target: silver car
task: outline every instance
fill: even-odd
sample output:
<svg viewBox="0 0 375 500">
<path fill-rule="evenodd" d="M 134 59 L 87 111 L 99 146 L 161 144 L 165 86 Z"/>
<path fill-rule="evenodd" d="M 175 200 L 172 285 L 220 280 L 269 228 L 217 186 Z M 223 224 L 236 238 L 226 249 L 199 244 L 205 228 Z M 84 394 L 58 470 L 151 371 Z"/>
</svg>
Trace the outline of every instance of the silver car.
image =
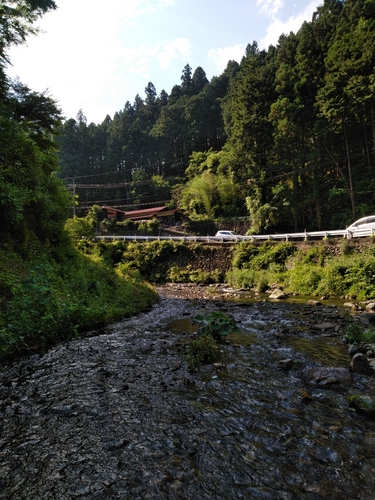
<svg viewBox="0 0 375 500">
<path fill-rule="evenodd" d="M 358 220 L 352 224 L 347 228 L 348 233 L 347 235 L 348 239 L 356 237 L 362 237 L 371 236 L 375 235 L 375 216 L 370 216 L 364 217 Z"/>
<path fill-rule="evenodd" d="M 215 237 L 220 237 L 224 239 L 237 239 L 237 236 L 230 231 L 224 230 L 220 230 L 222 231 L 218 231 L 215 235 Z"/>
</svg>

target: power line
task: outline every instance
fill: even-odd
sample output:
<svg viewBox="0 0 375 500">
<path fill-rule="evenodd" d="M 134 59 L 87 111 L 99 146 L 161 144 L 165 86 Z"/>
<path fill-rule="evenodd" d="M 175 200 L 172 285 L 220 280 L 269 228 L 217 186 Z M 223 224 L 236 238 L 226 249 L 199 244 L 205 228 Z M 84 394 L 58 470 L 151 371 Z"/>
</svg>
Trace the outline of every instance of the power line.
<svg viewBox="0 0 375 500">
<path fill-rule="evenodd" d="M 111 205 L 112 208 L 137 207 L 144 206 L 158 205 L 162 203 L 168 203 L 171 201 L 169 200 L 162 200 L 160 201 L 144 203 L 130 204 Z M 82 209 L 88 209 L 92 208 L 92 205 L 103 205 L 104 202 L 96 201 L 98 202 L 92 202 L 92 204 L 84 206 L 80 206 L 77 208 Z"/>
</svg>

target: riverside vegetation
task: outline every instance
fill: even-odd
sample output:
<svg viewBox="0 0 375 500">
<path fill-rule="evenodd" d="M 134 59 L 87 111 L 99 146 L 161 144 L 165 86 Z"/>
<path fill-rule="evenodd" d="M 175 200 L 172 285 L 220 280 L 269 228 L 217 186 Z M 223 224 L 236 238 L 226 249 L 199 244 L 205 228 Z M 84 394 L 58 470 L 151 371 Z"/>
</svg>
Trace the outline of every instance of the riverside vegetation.
<svg viewBox="0 0 375 500">
<path fill-rule="evenodd" d="M 226 272 L 222 269 L 207 270 L 196 268 L 197 256 L 202 255 L 211 258 L 220 248 L 165 240 L 140 243 L 122 241 L 110 242 L 84 240 L 79 243 L 78 247 L 96 261 L 134 275 L 141 279 L 157 283 L 172 282 L 205 285 L 224 281 L 234 288 L 245 288 L 263 292 L 274 286 L 282 287 L 287 293 L 314 296 L 336 296 L 365 301 L 375 298 L 375 247 L 372 242 L 356 243 L 343 240 L 338 242 L 328 241 L 312 242 L 301 246 L 288 242 L 276 243 L 272 242 L 258 243 L 243 242 L 227 249 L 231 265 Z M 227 334 L 236 329 L 236 325 L 225 314 L 218 312 L 210 315 L 202 315 L 195 317 L 195 321 L 200 325 L 197 338 L 192 341 L 187 350 L 186 358 L 192 371 L 202 363 L 211 362 L 215 357 L 218 342 Z M 373 342 L 374 332 L 361 327 L 358 323 L 348 323 L 345 333 L 345 340 L 350 343 Z"/>
<path fill-rule="evenodd" d="M 372 241 L 366 240 L 366 244 L 344 240 L 312 242 L 299 245 L 288 242 L 276 243 L 272 242 L 258 243 L 242 242 L 226 249 L 229 260 L 228 269 L 220 268 L 220 264 L 212 270 L 197 268 L 196 261 L 202 256 L 201 263 L 214 257 L 214 253 L 223 250 L 213 247 L 165 240 L 140 243 L 122 241 L 112 242 L 95 242 L 86 240 L 78 245 L 81 250 L 101 262 L 137 273 L 145 280 L 158 283 L 169 281 L 173 282 L 205 284 L 224 282 L 235 288 L 245 288 L 263 292 L 276 284 L 288 293 L 316 296 L 332 296 L 363 300 L 375 298 L 375 247 Z"/>
</svg>

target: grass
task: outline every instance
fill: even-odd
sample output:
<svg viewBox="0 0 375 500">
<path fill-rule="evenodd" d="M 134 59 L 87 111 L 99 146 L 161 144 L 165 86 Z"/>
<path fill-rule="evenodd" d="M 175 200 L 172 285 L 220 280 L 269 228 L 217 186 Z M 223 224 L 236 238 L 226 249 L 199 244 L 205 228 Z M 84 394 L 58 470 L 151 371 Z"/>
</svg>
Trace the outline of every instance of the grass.
<svg viewBox="0 0 375 500">
<path fill-rule="evenodd" d="M 256 249 L 237 248 L 235 252 L 232 270 L 227 273 L 226 278 L 227 282 L 235 287 L 255 288 L 259 291 L 263 291 L 272 284 L 278 283 L 286 292 L 316 296 L 323 295 L 345 297 L 353 299 L 364 300 L 375 298 L 375 246 L 364 247 L 361 251 L 355 251 L 346 244 L 339 247 L 339 252 L 334 255 L 330 254 L 328 245 L 323 242 L 315 246 L 289 251 L 285 244 L 265 245 Z M 273 261 L 272 256 L 277 256 Z"/>
<path fill-rule="evenodd" d="M 54 254 L 49 250 L 40 246 L 28 260 L 23 260 L 17 253 L 4 250 L 0 250 L 0 288 L 1 292 L 0 313 L 0 359 L 8 358 L 29 350 L 49 346 L 61 340 L 75 337 L 86 331 L 134 314 L 147 309 L 158 299 L 154 289 L 142 280 L 138 274 L 109 266 L 102 262 L 95 262 L 72 247 Z"/>
</svg>

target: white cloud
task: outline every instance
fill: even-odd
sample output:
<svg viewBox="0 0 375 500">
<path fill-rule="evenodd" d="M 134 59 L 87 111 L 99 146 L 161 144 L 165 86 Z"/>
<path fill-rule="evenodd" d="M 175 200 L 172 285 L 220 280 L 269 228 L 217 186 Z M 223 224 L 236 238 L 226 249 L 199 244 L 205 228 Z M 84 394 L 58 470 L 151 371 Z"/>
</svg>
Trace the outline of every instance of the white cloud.
<svg viewBox="0 0 375 500">
<path fill-rule="evenodd" d="M 208 56 L 213 60 L 217 67 L 220 71 L 224 70 L 230 60 L 234 60 L 240 62 L 242 58 L 245 54 L 245 46 L 241 45 L 235 45 L 235 46 L 223 48 L 213 49 L 209 50 Z"/>
<path fill-rule="evenodd" d="M 288 35 L 292 30 L 295 34 L 299 30 L 304 21 L 311 21 L 312 16 L 317 7 L 321 4 L 321 0 L 311 0 L 311 2 L 301 11 L 297 14 L 290 17 L 285 21 L 283 21 L 275 15 L 272 15 L 272 22 L 268 25 L 266 34 L 259 44 L 260 48 L 266 49 L 271 45 L 276 45 L 281 34 L 285 34 Z M 269 4 L 272 0 L 258 0 L 257 4 L 263 3 Z M 274 1 L 278 4 L 278 0 Z"/>
<path fill-rule="evenodd" d="M 157 57 L 162 68 L 165 69 L 169 67 L 174 60 L 186 59 L 190 59 L 191 55 L 191 50 L 192 46 L 190 41 L 186 38 L 179 38 L 168 43 L 164 43 L 157 52 Z"/>
<path fill-rule="evenodd" d="M 122 51 L 121 58 L 122 64 L 127 65 L 130 72 L 141 75 L 146 77 L 150 75 L 150 67 L 153 65 L 154 61 L 158 61 L 161 68 L 166 69 L 170 67 L 174 61 L 182 61 L 184 62 L 191 58 L 191 42 L 185 38 L 180 38 L 167 42 L 162 42 L 158 43 L 154 46 L 140 46 L 136 48 L 124 48 Z"/>
<path fill-rule="evenodd" d="M 260 12 L 272 17 L 276 15 L 283 7 L 284 5 L 284 0 L 257 0 L 256 4 L 259 8 Z"/>
</svg>

